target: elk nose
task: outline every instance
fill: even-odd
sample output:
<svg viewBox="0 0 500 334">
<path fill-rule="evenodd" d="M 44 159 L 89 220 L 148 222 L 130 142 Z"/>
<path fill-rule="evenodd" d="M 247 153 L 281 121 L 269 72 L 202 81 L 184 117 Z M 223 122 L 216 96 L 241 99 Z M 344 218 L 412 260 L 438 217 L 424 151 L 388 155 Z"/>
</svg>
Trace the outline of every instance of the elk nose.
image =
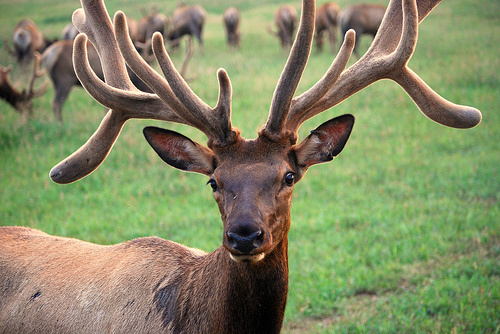
<svg viewBox="0 0 500 334">
<path fill-rule="evenodd" d="M 252 251 L 260 247 L 263 243 L 263 234 L 261 230 L 259 230 L 247 235 L 241 235 L 237 233 L 233 232 L 227 232 L 227 240 L 230 247 L 239 252 L 243 254 L 251 254 Z"/>
</svg>

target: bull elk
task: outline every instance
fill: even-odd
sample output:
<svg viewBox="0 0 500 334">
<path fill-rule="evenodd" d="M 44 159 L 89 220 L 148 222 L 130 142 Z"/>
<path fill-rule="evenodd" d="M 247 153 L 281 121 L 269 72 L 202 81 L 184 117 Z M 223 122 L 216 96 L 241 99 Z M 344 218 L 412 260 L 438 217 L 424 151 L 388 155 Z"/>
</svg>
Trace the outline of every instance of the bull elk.
<svg viewBox="0 0 500 334">
<path fill-rule="evenodd" d="M 241 17 L 239 9 L 235 7 L 228 7 L 223 14 L 223 21 L 224 27 L 226 31 L 227 41 L 228 45 L 232 47 L 240 47 L 240 36 L 241 34 L 239 29 Z"/>
<path fill-rule="evenodd" d="M 159 33 L 153 36 L 153 49 L 165 79 L 152 69 L 138 54 L 127 34 L 125 15 L 119 11 L 114 15 L 114 29 L 102 1 L 83 0 L 83 9 L 76 11 L 73 20 L 82 33 L 75 40 L 74 62 L 77 74 L 91 96 L 110 109 L 97 130 L 81 148 L 51 170 L 50 176 L 56 183 L 71 183 L 93 172 L 106 157 L 126 121 L 132 118 L 153 119 L 187 124 L 203 132 L 208 138 L 207 147 L 178 133 L 155 127 L 145 127 L 144 133 L 147 140 L 162 159 L 175 168 L 207 175 L 224 224 L 222 246 L 208 254 L 173 242 L 154 237 L 142 238 L 111 246 L 101 246 L 73 239 L 51 236 L 40 231 L 19 227 L 4 227 L 0 232 L 0 331 L 11 333 L 29 332 L 120 333 L 278 333 L 282 325 L 288 289 L 288 233 L 291 222 L 291 200 L 294 187 L 312 165 L 332 160 L 344 148 L 354 123 L 353 115 L 343 115 L 324 122 L 298 144 L 297 130 L 304 121 L 330 108 L 379 79 L 390 78 L 402 86 L 424 114 L 436 122 L 453 127 L 466 128 L 478 125 L 482 114 L 476 109 L 451 103 L 438 95 L 406 66 L 416 45 L 418 24 L 440 1 L 392 0 L 378 35 L 367 54 L 343 72 L 354 45 L 355 32 L 349 31 L 336 59 L 319 82 L 298 97 L 293 97 L 309 57 L 314 32 L 315 0 L 303 0 L 299 31 L 274 93 L 267 122 L 256 139 L 245 140 L 231 123 L 231 83 L 225 70 L 218 69 L 219 99 L 214 109 L 207 105 L 191 90 L 173 66 Z M 105 83 L 97 78 L 87 61 L 87 35 L 102 56 Z M 150 87 L 155 94 L 143 93 L 134 88 L 128 76 L 125 61 Z"/>
<path fill-rule="evenodd" d="M 315 40 L 317 49 L 320 53 L 323 47 L 323 36 L 326 32 L 328 35 L 328 41 L 329 39 L 331 53 L 334 54 L 335 50 L 334 50 L 337 37 L 337 25 L 338 17 L 340 10 L 339 6 L 335 2 L 330 2 L 322 5 L 318 7 L 316 16 L 315 29 Z"/>
<path fill-rule="evenodd" d="M 48 46 L 55 41 L 50 40 L 45 37 L 36 25 L 31 19 L 22 19 L 16 26 L 12 35 L 12 42 L 14 46 L 14 51 L 10 48 L 7 40 L 5 40 L 5 47 L 8 53 L 15 57 L 17 62 L 24 67 L 32 60 L 35 52 L 42 53 Z"/>
<path fill-rule="evenodd" d="M 0 98 L 4 100 L 12 106 L 21 116 L 24 121 L 28 116 L 32 115 L 32 111 L 33 107 L 32 102 L 33 99 L 42 95 L 47 91 L 48 81 L 35 88 L 35 80 L 45 74 L 45 72 L 39 69 L 40 59 L 39 54 L 35 54 L 35 59 L 33 72 L 27 89 L 20 90 L 13 85 L 10 79 L 10 74 L 12 67 L 7 67 L 0 66 Z"/>
<path fill-rule="evenodd" d="M 283 49 L 287 49 L 291 47 L 294 41 L 294 34 L 297 27 L 298 17 L 297 11 L 293 6 L 289 5 L 284 5 L 279 7 L 276 11 L 274 15 L 274 22 L 277 28 L 277 32 L 273 31 L 269 26 L 267 29 L 269 33 L 279 38 L 281 45 Z"/>
<path fill-rule="evenodd" d="M 343 37 L 347 31 L 351 29 L 355 31 L 357 37 L 353 51 L 353 52 L 359 59 L 359 54 L 357 49 L 362 35 L 366 34 L 375 37 L 383 18 L 386 9 L 384 6 L 375 4 L 356 4 L 345 7 L 342 11 L 339 18 L 342 35 Z"/>
</svg>

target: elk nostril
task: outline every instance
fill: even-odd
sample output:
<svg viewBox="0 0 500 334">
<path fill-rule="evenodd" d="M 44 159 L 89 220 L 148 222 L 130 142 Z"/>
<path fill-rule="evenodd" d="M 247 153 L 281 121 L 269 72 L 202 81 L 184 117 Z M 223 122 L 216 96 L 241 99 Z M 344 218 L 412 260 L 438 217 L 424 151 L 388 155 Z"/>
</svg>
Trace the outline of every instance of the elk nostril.
<svg viewBox="0 0 500 334">
<path fill-rule="evenodd" d="M 255 249 L 261 246 L 263 242 L 263 233 L 259 230 L 247 236 L 242 236 L 232 232 L 227 232 L 227 240 L 230 247 L 244 254 L 249 254 Z"/>
<path fill-rule="evenodd" d="M 259 231 L 255 233 L 258 233 L 254 239 L 253 244 L 255 248 L 256 248 L 260 247 L 263 243 L 264 239 L 264 234 Z"/>
</svg>

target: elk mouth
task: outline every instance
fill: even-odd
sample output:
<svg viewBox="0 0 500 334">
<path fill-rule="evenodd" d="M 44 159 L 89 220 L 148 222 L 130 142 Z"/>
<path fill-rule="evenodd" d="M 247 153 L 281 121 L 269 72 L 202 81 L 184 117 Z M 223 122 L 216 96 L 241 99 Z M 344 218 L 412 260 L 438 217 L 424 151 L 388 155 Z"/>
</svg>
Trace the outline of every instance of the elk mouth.
<svg viewBox="0 0 500 334">
<path fill-rule="evenodd" d="M 260 261 L 265 257 L 265 253 L 264 252 L 256 254 L 249 255 L 245 254 L 235 254 L 231 252 L 230 253 L 230 258 L 236 262 L 241 263 L 255 263 Z"/>
</svg>

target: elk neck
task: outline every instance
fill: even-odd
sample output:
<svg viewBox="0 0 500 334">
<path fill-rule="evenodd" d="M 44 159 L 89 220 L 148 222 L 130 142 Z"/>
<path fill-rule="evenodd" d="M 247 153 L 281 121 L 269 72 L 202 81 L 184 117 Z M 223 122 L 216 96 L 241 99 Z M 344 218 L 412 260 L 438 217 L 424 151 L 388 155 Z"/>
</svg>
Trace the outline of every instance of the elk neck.
<svg viewBox="0 0 500 334">
<path fill-rule="evenodd" d="M 240 263 L 231 259 L 228 251 L 222 246 L 207 255 L 195 258 L 184 267 L 188 270 L 175 280 L 158 286 L 155 297 L 157 309 L 162 314 L 163 326 L 179 333 L 190 332 L 196 327 L 195 333 L 279 333 L 283 320 L 285 310 L 288 287 L 288 241 L 286 237 L 262 260 L 255 263 Z M 188 316 L 194 312 L 199 315 L 195 319 Z"/>
</svg>

